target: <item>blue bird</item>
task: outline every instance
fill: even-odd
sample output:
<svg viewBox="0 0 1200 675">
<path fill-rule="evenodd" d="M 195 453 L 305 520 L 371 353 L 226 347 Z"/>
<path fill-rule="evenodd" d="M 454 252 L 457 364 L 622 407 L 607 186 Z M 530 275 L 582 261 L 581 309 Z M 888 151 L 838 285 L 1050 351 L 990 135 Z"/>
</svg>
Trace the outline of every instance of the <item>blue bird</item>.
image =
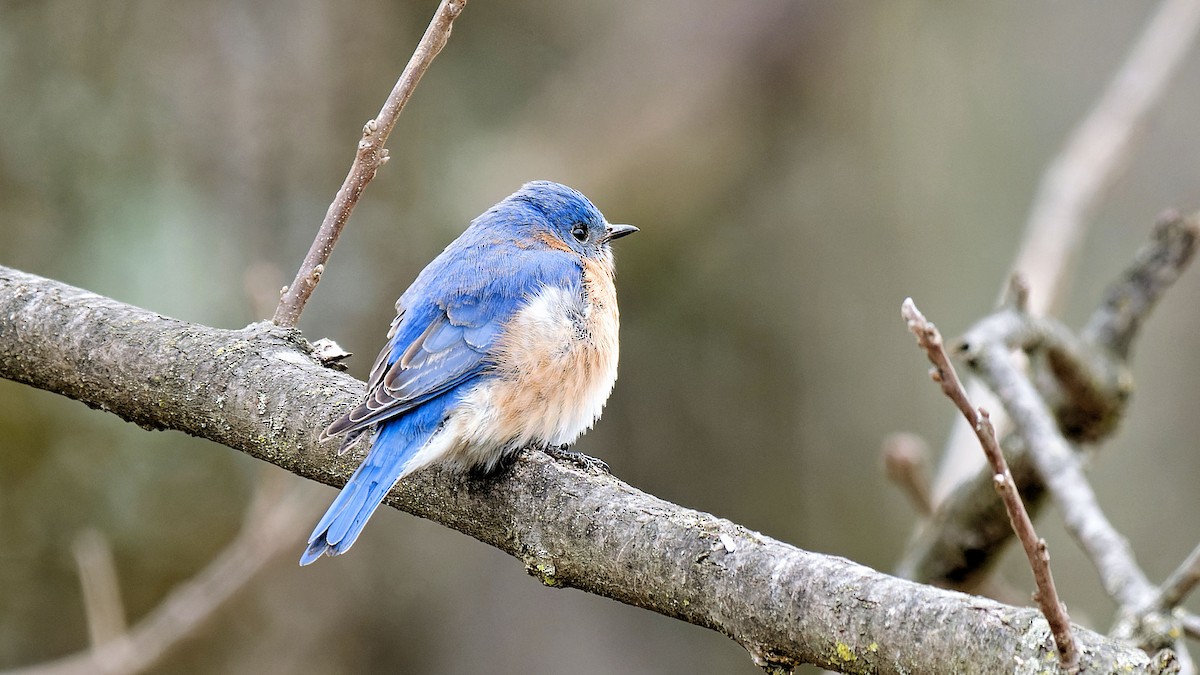
<svg viewBox="0 0 1200 675">
<path fill-rule="evenodd" d="M 372 368 L 364 401 L 321 433 L 321 440 L 345 435 L 339 454 L 346 452 L 360 435 L 374 433 L 370 451 L 314 529 L 299 564 L 308 565 L 324 554 L 337 555 L 347 552 L 392 487 L 405 476 L 438 462 L 463 470 L 491 471 L 520 448 L 561 446 L 573 442 L 599 418 L 617 376 L 619 322 L 610 241 L 637 231 L 632 225 L 610 224 L 584 195 L 559 183 L 537 181 L 528 183 L 475 219 L 468 228 L 422 271 L 396 303 L 397 312 L 386 343 Z"/>
</svg>

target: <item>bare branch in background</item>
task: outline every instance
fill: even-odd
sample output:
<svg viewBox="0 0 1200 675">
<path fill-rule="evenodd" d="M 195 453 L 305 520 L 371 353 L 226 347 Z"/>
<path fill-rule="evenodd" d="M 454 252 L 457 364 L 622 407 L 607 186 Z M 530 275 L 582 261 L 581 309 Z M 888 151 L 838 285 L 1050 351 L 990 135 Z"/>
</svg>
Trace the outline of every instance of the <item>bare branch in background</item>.
<svg viewBox="0 0 1200 675">
<path fill-rule="evenodd" d="M 78 567 L 91 647 L 95 648 L 122 635 L 126 631 L 125 612 L 120 593 L 119 585 L 111 548 L 102 534 L 94 529 L 87 529 L 78 534 L 73 543 L 72 550 Z"/>
<path fill-rule="evenodd" d="M 1112 635 L 1138 644 L 1149 651 L 1174 646 L 1181 672 L 1194 673 L 1195 666 L 1181 641 L 1180 619 L 1169 610 L 1195 583 L 1200 570 L 1199 548 L 1156 593 L 1137 563 L 1128 544 L 1105 517 L 1063 433 L 1088 441 L 1112 433 L 1131 387 L 1125 362 L 1133 335 L 1158 297 L 1176 278 L 1193 255 L 1200 232 L 1198 225 L 1173 213 L 1160 219 L 1153 241 L 1110 291 L 1085 331 L 1086 339 L 1078 339 L 1056 322 L 1027 314 L 1020 301 L 976 323 L 960 340 L 956 349 L 1007 409 L 1024 452 L 1014 457 L 1035 467 L 1035 480 L 1024 485 L 1039 495 L 1044 485 L 1062 514 L 1067 527 L 1097 567 L 1106 592 L 1119 604 L 1119 618 Z M 908 301 L 904 313 L 937 367 L 935 378 L 962 410 L 970 409 L 951 368 L 938 359 L 940 338 Z M 1020 366 L 1011 357 L 1010 350 L 1027 351 L 1042 390 L 1050 392 L 1058 403 L 1054 411 Z M 1030 556 L 1030 536 L 1019 536 Z M 978 432 L 980 421 L 967 417 Z M 1093 344 L 1102 338 L 1107 344 Z"/>
<path fill-rule="evenodd" d="M 1061 300 L 1090 217 L 1127 162 L 1140 129 L 1163 98 L 1167 88 L 1195 43 L 1200 24 L 1200 0 L 1163 0 L 1101 96 L 1069 136 L 1065 144 L 1043 173 L 1012 268 L 1025 277 L 1036 291 L 1028 311 L 1035 315 L 1044 315 Z M 936 500 L 940 502 L 953 488 L 978 471 L 979 463 L 973 448 L 972 431 L 960 420 L 953 425 L 934 487 Z M 981 401 L 982 388 L 971 384 L 967 390 L 973 401 Z"/>
<path fill-rule="evenodd" d="M 365 125 L 350 171 L 329 208 L 316 237 L 292 284 L 285 288 L 272 322 L 281 326 L 295 326 L 325 267 L 336 241 L 365 187 L 388 158 L 388 153 L 384 146 L 400 114 L 426 70 L 448 41 L 453 22 L 465 7 L 467 0 L 443 0 L 378 116 Z"/>
<path fill-rule="evenodd" d="M 1035 382 L 1054 411 L 1057 427 L 1073 442 L 1096 442 L 1114 431 L 1133 387 L 1127 360 L 1134 337 L 1156 303 L 1187 268 L 1200 241 L 1200 221 L 1171 212 L 1160 217 L 1150 242 L 1140 250 L 1131 266 L 1111 285 L 1078 338 L 1051 319 L 1033 317 L 1006 307 L 972 327 L 973 339 L 997 340 L 1010 346 L 1037 347 L 1033 360 Z M 990 471 L 981 471 L 942 502 L 909 547 L 897 568 L 900 575 L 920 581 L 969 590 L 975 588 L 1012 537 L 1005 513 L 994 503 Z M 1002 440 L 1017 487 L 1031 513 L 1038 509 L 1045 489 L 1019 437 L 1011 435 Z"/>
<path fill-rule="evenodd" d="M 884 439 L 882 454 L 886 476 L 903 491 L 920 515 L 927 517 L 933 512 L 929 483 L 928 468 L 928 446 L 920 436 L 909 433 L 894 433 Z"/>
<path fill-rule="evenodd" d="M 261 571 L 274 556 L 297 545 L 299 528 L 315 514 L 312 504 L 313 486 L 288 488 L 283 473 L 272 471 L 261 481 L 249 508 L 241 532 L 198 575 L 174 588 L 158 606 L 127 632 L 109 638 L 79 654 L 25 668 L 3 671 L 3 675 L 129 675 L 146 671 L 156 665 L 170 650 L 188 637 Z"/>
<path fill-rule="evenodd" d="M 1200 581 L 1200 545 L 1196 546 L 1185 560 L 1168 578 L 1159 589 L 1155 603 L 1159 608 L 1167 610 L 1173 609 L 1183 602 Z"/>
<path fill-rule="evenodd" d="M 993 474 L 994 485 L 1004 504 L 1012 528 L 1023 545 L 1037 588 L 1034 598 L 1049 624 L 1058 649 L 1060 665 L 1066 672 L 1078 667 L 1079 656 L 1071 631 L 1070 621 L 1064 605 L 1059 599 L 1049 564 L 1049 557 L 1045 542 L 1038 537 L 1015 486 L 986 410 L 973 408 L 944 347 L 941 335 L 937 328 L 922 315 L 910 297 L 903 302 L 902 315 L 933 366 L 931 377 L 956 406 L 974 429 Z M 1015 299 L 1019 306 L 1024 304 L 1024 294 L 1019 294 Z"/>
<path fill-rule="evenodd" d="M 1120 535 L 1103 514 L 1074 453 L 1059 433 L 1057 424 L 1045 403 L 1028 379 L 1012 362 L 1006 345 L 979 339 L 970 332 L 963 339 L 963 354 L 970 366 L 998 396 L 1014 419 L 1015 431 L 1022 439 L 1043 483 L 1047 485 L 1051 497 L 1061 512 L 1068 529 L 1090 555 L 1110 596 L 1125 605 L 1138 604 L 1148 596 L 1151 587 L 1134 558 L 1126 540 Z"/>
<path fill-rule="evenodd" d="M 1164 293 L 1179 277 L 1193 258 L 1200 243 L 1200 212 L 1187 218 L 1174 210 L 1168 210 L 1158 217 L 1150 244 L 1139 251 L 1135 260 L 1118 281 L 1109 288 L 1101 305 L 1092 315 L 1082 331 L 1083 339 L 1092 344 L 1112 351 L 1123 358 L 1128 358 L 1133 340 L 1150 311 Z"/>
<path fill-rule="evenodd" d="M 1046 169 L 1036 193 L 1013 270 L 1023 275 L 1037 292 L 1028 310 L 1034 315 L 1043 315 L 1056 306 L 1070 277 L 1086 225 L 1099 202 L 1123 170 L 1138 135 L 1153 109 L 1158 105 L 1195 42 L 1200 23 L 1200 3 L 1196 0 L 1163 0 L 1092 110 L 1071 133 L 1062 149 Z"/>
<path fill-rule="evenodd" d="M 1112 631 L 1114 637 L 1136 643 L 1150 652 L 1171 645 L 1178 655 L 1181 672 L 1194 673 L 1195 667 L 1180 637 L 1177 620 L 1164 614 L 1154 603 L 1155 591 L 1137 562 L 1127 541 L 1113 526 L 1102 511 L 1075 454 L 1060 434 L 1052 414 L 1028 378 L 1013 362 L 1004 343 L 984 341 L 976 336 L 964 338 L 966 361 L 1004 404 L 1012 417 L 1015 431 L 1028 449 L 1028 455 L 1062 516 L 1067 530 L 1078 542 L 1096 567 L 1105 590 L 1118 604 L 1118 620 Z"/>
<path fill-rule="evenodd" d="M 1200 617 L 1189 613 L 1184 613 L 1181 618 L 1181 623 L 1186 636 L 1192 639 L 1200 640 Z"/>
</svg>

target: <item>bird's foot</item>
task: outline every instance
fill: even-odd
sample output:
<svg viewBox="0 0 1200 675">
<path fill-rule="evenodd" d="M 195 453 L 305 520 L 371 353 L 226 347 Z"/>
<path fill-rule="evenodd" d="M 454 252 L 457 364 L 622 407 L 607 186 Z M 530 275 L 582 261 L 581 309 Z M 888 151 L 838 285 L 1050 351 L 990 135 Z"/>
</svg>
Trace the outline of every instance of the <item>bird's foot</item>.
<svg viewBox="0 0 1200 675">
<path fill-rule="evenodd" d="M 570 445 L 564 444 L 560 446 L 548 445 L 541 449 L 554 460 L 564 461 L 586 471 L 596 473 L 611 473 L 608 464 L 602 460 L 579 452 L 569 450 Z"/>
</svg>

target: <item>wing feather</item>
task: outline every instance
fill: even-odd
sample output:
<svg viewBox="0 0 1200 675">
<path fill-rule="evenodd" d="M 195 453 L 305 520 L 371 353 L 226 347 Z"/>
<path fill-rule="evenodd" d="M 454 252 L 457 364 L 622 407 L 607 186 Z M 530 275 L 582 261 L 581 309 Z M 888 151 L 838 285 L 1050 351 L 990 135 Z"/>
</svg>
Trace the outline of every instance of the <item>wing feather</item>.
<svg viewBox="0 0 1200 675">
<path fill-rule="evenodd" d="M 507 322 L 547 283 L 580 291 L 582 269 L 576 257 L 556 251 L 536 251 L 514 248 L 485 257 L 491 262 L 486 275 L 479 255 L 451 256 L 459 239 L 426 269 L 397 303 L 398 314 L 389 331 L 389 340 L 377 358 L 368 380 L 368 393 L 363 402 L 322 432 L 322 439 L 348 434 L 347 443 L 368 427 L 404 413 L 486 372 L 491 367 L 490 354 Z"/>
</svg>

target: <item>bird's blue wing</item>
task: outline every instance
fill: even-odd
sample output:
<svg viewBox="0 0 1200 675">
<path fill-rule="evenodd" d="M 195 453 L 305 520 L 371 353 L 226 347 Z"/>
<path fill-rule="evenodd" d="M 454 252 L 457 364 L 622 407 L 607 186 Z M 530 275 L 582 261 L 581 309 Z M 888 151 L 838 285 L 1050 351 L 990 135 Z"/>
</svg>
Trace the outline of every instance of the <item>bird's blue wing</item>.
<svg viewBox="0 0 1200 675">
<path fill-rule="evenodd" d="M 580 293 L 581 269 L 576 257 L 552 250 L 534 250 L 512 246 L 469 249 L 469 239 L 460 248 L 453 245 L 426 268 L 397 304 L 398 314 L 389 333 L 389 339 L 376 361 L 368 382 L 368 394 L 363 402 L 324 431 L 322 438 L 358 432 L 374 424 L 402 414 L 439 395 L 486 372 L 491 367 L 490 354 L 506 324 L 519 309 L 544 286 L 551 285 Z"/>
</svg>

